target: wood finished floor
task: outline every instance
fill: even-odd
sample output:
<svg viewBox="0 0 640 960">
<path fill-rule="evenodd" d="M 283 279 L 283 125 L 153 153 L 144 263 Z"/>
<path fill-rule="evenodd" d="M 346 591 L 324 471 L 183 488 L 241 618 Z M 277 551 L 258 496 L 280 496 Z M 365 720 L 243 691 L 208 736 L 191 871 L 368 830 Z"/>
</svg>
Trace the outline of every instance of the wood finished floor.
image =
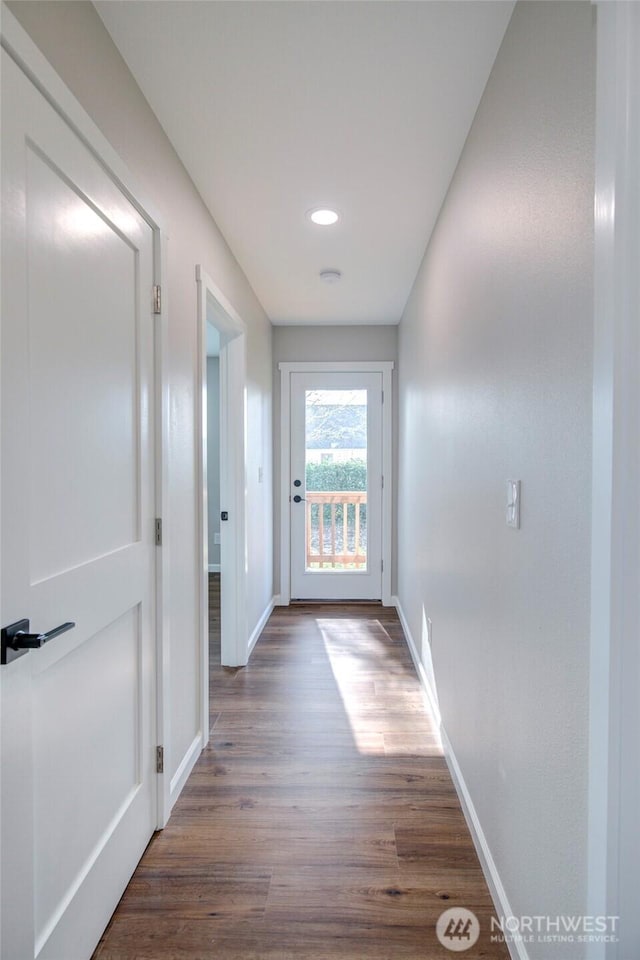
<svg viewBox="0 0 640 960">
<path fill-rule="evenodd" d="M 274 610 L 246 669 L 220 668 L 218 576 L 211 575 L 211 739 L 188 782 L 164 831 L 154 836 L 95 953 L 95 960 L 426 960 L 454 956 L 437 941 L 434 924 L 444 909 L 462 905 L 474 911 L 481 923 L 480 940 L 462 955 L 468 959 L 507 960 L 506 947 L 490 942 L 488 927 L 493 906 L 447 768 L 429 719 L 395 611 L 375 605 L 298 605 Z"/>
</svg>

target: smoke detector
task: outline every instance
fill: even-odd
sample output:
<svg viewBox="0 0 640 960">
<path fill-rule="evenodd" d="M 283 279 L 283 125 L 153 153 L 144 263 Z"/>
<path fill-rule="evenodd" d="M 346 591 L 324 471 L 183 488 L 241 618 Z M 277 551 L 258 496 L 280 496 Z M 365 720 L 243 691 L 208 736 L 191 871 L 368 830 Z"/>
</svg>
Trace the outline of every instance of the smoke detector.
<svg viewBox="0 0 640 960">
<path fill-rule="evenodd" d="M 321 271 L 319 275 L 321 280 L 328 284 L 333 284 L 339 282 L 342 276 L 341 271 L 336 269 L 326 269 Z"/>
</svg>

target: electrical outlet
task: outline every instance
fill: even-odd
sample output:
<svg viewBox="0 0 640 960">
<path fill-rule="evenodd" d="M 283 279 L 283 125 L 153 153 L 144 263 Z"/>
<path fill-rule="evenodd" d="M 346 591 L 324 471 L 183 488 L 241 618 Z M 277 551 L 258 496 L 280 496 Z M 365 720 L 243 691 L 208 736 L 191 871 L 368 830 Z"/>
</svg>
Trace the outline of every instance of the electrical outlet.
<svg viewBox="0 0 640 960">
<path fill-rule="evenodd" d="M 507 493 L 506 522 L 507 526 L 517 529 L 520 527 L 520 511 L 521 489 L 521 480 L 507 480 Z"/>
<path fill-rule="evenodd" d="M 422 624 L 419 655 L 423 664 L 427 664 L 431 658 L 432 630 L 432 623 L 431 619 L 427 617 L 423 607 L 422 618 Z"/>
<path fill-rule="evenodd" d="M 263 467 L 259 465 L 258 470 L 258 482 L 260 485 L 263 481 Z"/>
<path fill-rule="evenodd" d="M 214 544 L 216 545 L 220 545 L 221 543 L 221 534 L 219 533 L 214 533 Z"/>
</svg>

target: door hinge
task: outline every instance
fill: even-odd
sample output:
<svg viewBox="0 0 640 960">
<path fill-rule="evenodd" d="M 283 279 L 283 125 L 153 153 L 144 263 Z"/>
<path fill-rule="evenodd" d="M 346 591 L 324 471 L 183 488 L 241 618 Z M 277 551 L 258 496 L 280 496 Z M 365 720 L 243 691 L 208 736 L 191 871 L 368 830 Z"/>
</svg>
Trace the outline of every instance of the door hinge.
<svg viewBox="0 0 640 960">
<path fill-rule="evenodd" d="M 384 572 L 384 561 L 382 558 L 381 563 L 381 572 Z"/>
<path fill-rule="evenodd" d="M 155 518 L 155 546 L 162 546 L 162 518 Z"/>
<path fill-rule="evenodd" d="M 384 475 L 382 475 L 381 478 L 381 486 L 383 490 L 384 488 Z"/>
<path fill-rule="evenodd" d="M 159 744 L 156 748 L 156 773 L 164 773 L 164 747 Z"/>
<path fill-rule="evenodd" d="M 153 290 L 153 309 L 154 315 L 158 315 L 162 313 L 161 306 L 161 285 L 154 285 Z"/>
<path fill-rule="evenodd" d="M 383 405 L 384 403 L 384 389 L 381 393 L 381 401 Z"/>
</svg>

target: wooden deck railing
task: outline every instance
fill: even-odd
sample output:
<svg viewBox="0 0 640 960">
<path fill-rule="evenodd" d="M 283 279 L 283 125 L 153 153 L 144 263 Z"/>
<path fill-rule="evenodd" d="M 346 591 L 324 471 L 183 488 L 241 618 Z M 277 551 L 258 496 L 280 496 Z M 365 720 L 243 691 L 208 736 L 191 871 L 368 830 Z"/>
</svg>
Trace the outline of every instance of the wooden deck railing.
<svg viewBox="0 0 640 960">
<path fill-rule="evenodd" d="M 365 567 L 367 562 L 366 547 L 366 534 L 363 542 L 363 535 L 366 528 L 366 523 L 361 514 L 361 507 L 367 503 L 367 493 L 363 491 L 328 491 L 318 492 L 306 491 L 306 534 L 307 554 L 306 561 L 307 569 L 314 567 Z M 338 506 L 342 507 L 341 518 L 337 520 Z M 349 542 L 353 541 L 353 549 L 349 549 Z"/>
</svg>

